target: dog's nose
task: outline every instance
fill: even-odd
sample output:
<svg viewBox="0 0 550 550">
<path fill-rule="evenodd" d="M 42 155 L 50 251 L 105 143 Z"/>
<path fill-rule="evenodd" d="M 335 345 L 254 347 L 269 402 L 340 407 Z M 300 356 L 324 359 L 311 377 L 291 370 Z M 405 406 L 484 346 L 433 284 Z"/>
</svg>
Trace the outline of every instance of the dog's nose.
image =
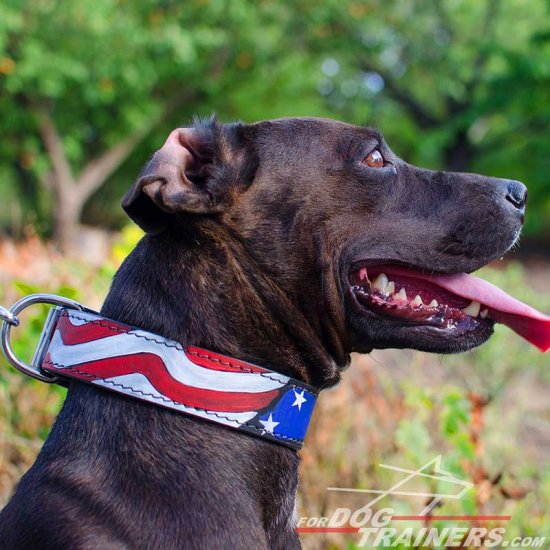
<svg viewBox="0 0 550 550">
<path fill-rule="evenodd" d="M 518 181 L 513 180 L 509 180 L 507 187 L 506 199 L 513 205 L 520 210 L 524 210 L 526 205 L 527 199 L 527 190 L 526 186 L 522 183 Z"/>
</svg>

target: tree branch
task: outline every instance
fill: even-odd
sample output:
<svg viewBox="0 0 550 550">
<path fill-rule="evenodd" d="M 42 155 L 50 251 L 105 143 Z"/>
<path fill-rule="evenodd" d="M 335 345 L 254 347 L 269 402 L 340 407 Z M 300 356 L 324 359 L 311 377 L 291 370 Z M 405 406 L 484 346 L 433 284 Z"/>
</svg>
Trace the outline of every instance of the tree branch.
<svg viewBox="0 0 550 550">
<path fill-rule="evenodd" d="M 63 147 L 61 139 L 57 131 L 54 121 L 48 112 L 44 109 L 38 109 L 39 130 L 45 148 L 51 161 L 54 177 L 48 179 L 48 183 L 54 188 L 66 188 L 74 183 L 74 177 Z"/>
<path fill-rule="evenodd" d="M 389 73 L 384 71 L 363 59 L 360 63 L 361 70 L 369 72 L 376 72 L 383 78 L 385 85 L 385 89 L 392 98 L 405 108 L 420 127 L 427 129 L 437 127 L 440 123 L 439 119 L 424 108 L 424 106 L 420 103 L 407 92 L 403 91 L 396 83 Z"/>
<path fill-rule="evenodd" d="M 84 167 L 75 185 L 75 192 L 77 192 L 81 200 L 84 201 L 95 192 L 112 173 L 119 167 L 135 148 L 148 132 L 149 126 L 146 130 L 141 130 L 137 131 L 118 142 L 117 144 L 105 152 L 91 160 Z"/>
<path fill-rule="evenodd" d="M 121 165 L 137 146 L 155 126 L 159 124 L 176 108 L 183 103 L 195 99 L 196 94 L 184 93 L 180 93 L 176 94 L 165 103 L 159 114 L 154 116 L 140 129 L 120 141 L 114 146 L 100 155 L 89 161 L 83 169 L 76 183 L 76 191 L 83 202 L 92 195 L 117 168 Z"/>
</svg>

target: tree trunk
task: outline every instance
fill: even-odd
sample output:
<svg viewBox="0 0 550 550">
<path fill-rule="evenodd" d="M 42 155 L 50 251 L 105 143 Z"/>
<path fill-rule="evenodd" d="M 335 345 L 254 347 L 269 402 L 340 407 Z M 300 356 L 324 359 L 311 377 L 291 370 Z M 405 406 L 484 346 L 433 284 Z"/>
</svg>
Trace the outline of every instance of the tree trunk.
<svg viewBox="0 0 550 550">
<path fill-rule="evenodd" d="M 53 192 L 55 200 L 54 211 L 54 242 L 63 253 L 70 253 L 74 250 L 79 228 L 79 223 L 82 210 L 87 200 L 107 179 L 120 165 L 136 147 L 150 129 L 155 120 L 151 120 L 151 125 L 133 133 L 99 156 L 89 161 L 77 177 L 73 173 L 65 152 L 61 138 L 58 133 L 53 119 L 48 112 L 43 110 L 38 113 L 41 136 L 52 165 L 51 173 L 44 177 L 42 181 L 45 186 Z"/>
<path fill-rule="evenodd" d="M 198 93 L 180 92 L 164 103 L 157 115 L 153 117 L 138 130 L 125 137 L 112 147 L 98 156 L 89 160 L 78 175 L 74 174 L 70 165 L 61 139 L 52 116 L 45 108 L 36 108 L 40 134 L 52 167 L 51 172 L 42 178 L 43 185 L 53 193 L 56 201 L 54 208 L 54 241 L 61 251 L 65 253 L 70 252 L 76 240 L 81 213 L 86 202 L 95 191 L 99 189 L 132 152 L 148 133 L 179 105 L 198 98 Z"/>
<path fill-rule="evenodd" d="M 67 189 L 61 186 L 54 193 L 56 204 L 54 210 L 54 230 L 53 235 L 54 241 L 60 250 L 66 254 L 74 251 L 79 227 L 79 222 L 82 209 L 84 205 L 84 201 L 80 200 L 71 189 Z"/>
<path fill-rule="evenodd" d="M 467 131 L 464 129 L 455 134 L 453 141 L 444 149 L 443 153 L 444 169 L 449 171 L 466 172 L 470 171 L 474 159 L 475 151 L 468 138 Z"/>
</svg>

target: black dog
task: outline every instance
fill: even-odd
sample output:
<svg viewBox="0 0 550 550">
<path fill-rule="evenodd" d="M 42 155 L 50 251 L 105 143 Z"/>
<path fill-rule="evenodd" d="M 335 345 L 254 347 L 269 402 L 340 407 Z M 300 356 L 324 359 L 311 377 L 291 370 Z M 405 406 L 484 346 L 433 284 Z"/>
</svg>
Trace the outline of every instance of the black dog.
<svg viewBox="0 0 550 550">
<path fill-rule="evenodd" d="M 172 133 L 165 146 L 155 155 L 123 202 L 126 212 L 148 232 L 117 273 L 102 311 L 106 316 L 177 340 L 262 365 L 322 389 L 337 383 L 352 351 L 367 353 L 374 348 L 412 348 L 440 353 L 462 351 L 483 343 L 491 334 L 493 321 L 485 315 L 463 313 L 458 298 L 441 292 L 431 303 L 413 304 L 414 278 L 400 284 L 407 299 L 384 299 L 397 294 L 390 266 L 411 266 L 420 271 L 444 273 L 470 272 L 503 255 L 514 244 L 523 222 L 526 191 L 521 183 L 476 175 L 426 171 L 407 164 L 391 152 L 378 131 L 323 119 L 284 119 L 251 124 L 220 125 L 212 120 Z M 21 479 L 14 497 L 0 515 L 0 549 L 65 549 L 298 548 L 293 517 L 299 457 L 293 450 L 204 421 L 102 391 L 94 387 L 73 383 L 54 427 L 33 468 Z M 416 300 L 428 293 L 424 286 Z"/>
</svg>

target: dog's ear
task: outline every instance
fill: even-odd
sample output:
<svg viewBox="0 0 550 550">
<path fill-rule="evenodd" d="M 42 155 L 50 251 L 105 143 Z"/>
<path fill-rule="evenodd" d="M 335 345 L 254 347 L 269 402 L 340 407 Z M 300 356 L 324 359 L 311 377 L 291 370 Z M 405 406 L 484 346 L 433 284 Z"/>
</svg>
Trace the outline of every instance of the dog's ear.
<svg viewBox="0 0 550 550">
<path fill-rule="evenodd" d="M 127 214 L 143 229 L 148 233 L 157 234 L 166 229 L 170 215 L 177 213 L 212 214 L 223 210 L 224 204 L 217 187 L 210 177 L 215 170 L 214 165 L 215 161 L 214 132 L 212 128 L 179 128 L 171 132 L 161 149 L 156 152 L 151 160 L 142 171 L 136 182 L 123 198 L 122 205 Z"/>
</svg>

